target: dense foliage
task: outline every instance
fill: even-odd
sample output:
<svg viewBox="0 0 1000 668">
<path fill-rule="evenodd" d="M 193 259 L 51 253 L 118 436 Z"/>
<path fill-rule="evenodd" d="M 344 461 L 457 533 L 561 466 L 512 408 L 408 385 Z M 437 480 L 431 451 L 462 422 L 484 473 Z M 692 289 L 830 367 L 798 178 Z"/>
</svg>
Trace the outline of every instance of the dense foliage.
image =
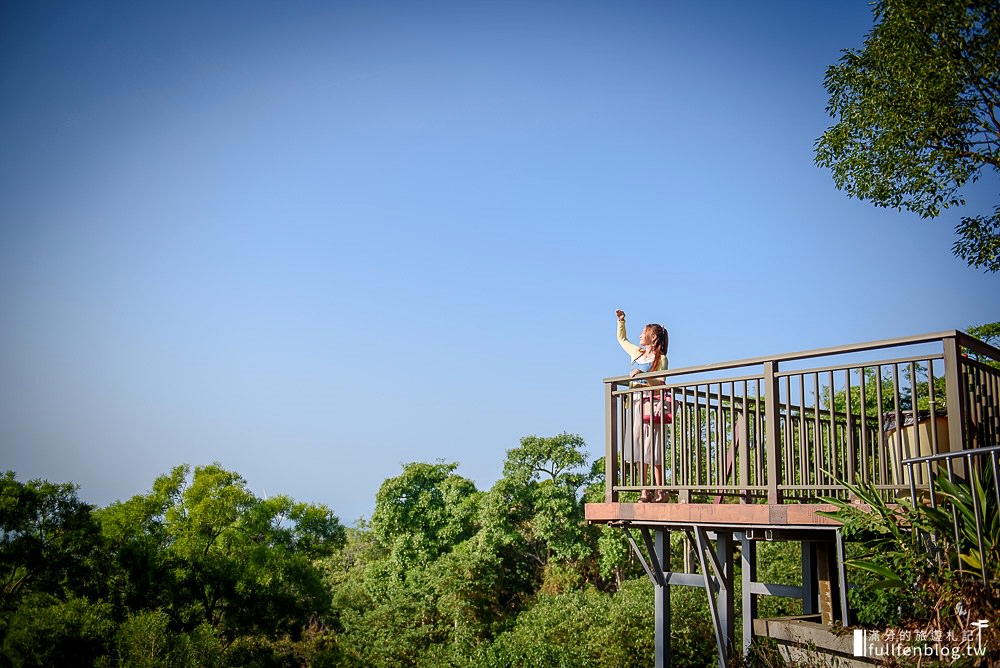
<svg viewBox="0 0 1000 668">
<path fill-rule="evenodd" d="M 967 628 L 978 620 L 992 621 L 1000 604 L 1000 519 L 995 471 L 988 457 L 953 480 L 943 468 L 933 480 L 934 504 L 925 498 L 900 498 L 889 504 L 872 484 L 846 486 L 856 501 L 826 499 L 838 509 L 826 514 L 841 522 L 845 536 L 854 540 L 847 566 L 867 577 L 851 578 L 864 584 L 848 592 L 859 624 L 876 629 L 903 628 L 944 635 L 957 628 Z M 974 640 L 970 635 L 962 638 L 963 647 L 974 643 L 986 649 L 986 654 L 974 657 L 968 665 L 995 665 L 1000 659 L 1000 631 L 988 627 Z"/>
<path fill-rule="evenodd" d="M 830 97 L 826 111 L 838 121 L 816 141 L 816 163 L 831 170 L 838 188 L 878 206 L 909 210 L 925 218 L 937 217 L 944 208 L 963 205 L 962 188 L 985 173 L 995 175 L 1000 169 L 1000 5 L 994 0 L 879 0 L 872 4 L 876 23 L 860 50 L 846 50 L 838 65 L 828 68 L 825 85 Z M 994 272 L 1000 270 L 1000 205 L 992 213 L 964 217 L 956 227 L 958 237 L 952 251 L 971 266 Z"/>
<path fill-rule="evenodd" d="M 219 466 L 179 467 L 154 481 L 151 491 L 101 509 L 80 502 L 72 485 L 18 481 L 10 471 L 0 479 L 0 667 L 72 665 L 166 667 L 183 666 L 336 667 L 571 667 L 652 665 L 653 659 L 653 588 L 619 530 L 586 525 L 582 507 L 603 494 L 603 461 L 587 464 L 581 437 L 565 434 L 549 438 L 527 437 L 507 453 L 502 477 L 486 492 L 458 473 L 457 463 L 410 463 L 378 489 L 372 520 L 346 529 L 329 509 L 284 497 L 257 498 L 240 476 Z M 716 666 L 716 648 L 704 590 L 677 586 L 672 589 L 671 646 L 675 667 Z M 768 582 L 801 585 L 801 552 L 795 542 L 760 543 L 758 579 Z M 905 598 L 916 611 L 927 610 L 928 598 L 905 593 L 901 599 L 856 599 L 873 619 Z M 919 556 L 901 562 L 890 539 L 906 540 L 899 530 L 878 544 L 888 567 L 910 574 Z M 800 614 L 798 600 L 765 596 L 760 602 L 760 616 Z M 696 561 L 683 531 L 670 534 L 671 562 Z M 774 665 L 772 655 L 759 665 Z"/>
<path fill-rule="evenodd" d="M 73 485 L 19 480 L 9 471 L 0 480 L 0 666 L 371 666 L 628 666 L 652 662 L 652 587 L 617 532 L 607 533 L 583 521 L 584 495 L 603 488 L 602 463 L 588 464 L 581 437 L 563 434 L 548 438 L 529 436 L 507 453 L 502 477 L 485 492 L 457 473 L 457 463 L 410 463 L 379 488 L 371 521 L 345 528 L 329 509 L 284 497 L 257 498 L 239 475 L 216 464 L 193 469 L 182 465 L 155 480 L 149 492 L 99 509 L 80 501 Z M 716 656 L 704 591 L 691 589 L 674 595 L 674 610 L 687 621 L 674 631 L 674 652 L 680 666 L 709 666 Z"/>
</svg>

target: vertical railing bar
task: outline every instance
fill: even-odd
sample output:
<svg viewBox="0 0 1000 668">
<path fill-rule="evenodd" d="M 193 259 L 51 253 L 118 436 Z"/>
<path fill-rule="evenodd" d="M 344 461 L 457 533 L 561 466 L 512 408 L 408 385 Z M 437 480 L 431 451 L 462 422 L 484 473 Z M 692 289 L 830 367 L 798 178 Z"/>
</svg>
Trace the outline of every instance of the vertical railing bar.
<svg viewBox="0 0 1000 668">
<path fill-rule="evenodd" d="M 623 394 L 622 414 L 623 416 L 622 424 L 623 436 L 623 442 L 627 442 L 627 447 L 624 451 L 627 455 L 628 466 L 629 480 L 630 486 L 636 486 L 637 482 L 636 477 L 639 463 L 637 462 L 634 454 L 635 450 L 633 441 L 634 439 L 634 432 L 632 426 L 632 412 L 634 399 L 631 393 Z"/>
<path fill-rule="evenodd" d="M 653 410 L 652 403 L 653 393 L 647 384 L 643 392 L 639 394 L 640 400 L 638 407 L 638 418 L 640 426 L 642 456 L 643 460 L 642 475 L 643 473 L 642 483 L 644 489 L 651 487 L 653 483 L 653 467 L 655 462 L 654 429 L 655 422 L 651 415 L 648 432 L 645 426 L 644 413 L 645 408 L 644 402 L 647 395 L 650 402 L 649 411 Z M 647 454 L 647 442 L 649 446 Z"/>
<path fill-rule="evenodd" d="M 717 457 L 717 445 L 714 441 L 715 436 L 714 431 L 714 410 L 712 404 L 712 398 L 714 395 L 714 384 L 706 383 L 705 406 L 705 423 L 706 445 L 705 472 L 705 484 L 710 485 L 715 484 L 713 478 L 718 474 L 716 463 Z"/>
<path fill-rule="evenodd" d="M 762 418 L 762 379 L 755 379 L 755 386 L 754 425 L 755 435 L 755 484 L 759 486 L 766 481 L 764 473 L 766 465 L 766 441 L 765 430 Z"/>
<path fill-rule="evenodd" d="M 983 405 L 984 403 L 975 391 L 982 385 L 982 371 L 976 367 L 969 367 L 971 373 L 969 374 L 972 378 L 972 392 L 970 393 L 969 400 L 966 405 L 970 423 L 973 425 L 983 425 Z M 980 445 L 989 445 L 980 443 Z M 978 437 L 978 434 L 973 435 Z"/>
<path fill-rule="evenodd" d="M 733 419 L 735 412 L 735 389 L 736 381 L 730 381 L 725 384 L 729 391 L 723 398 L 724 402 L 722 412 L 722 436 L 724 453 L 723 454 L 723 484 L 736 486 L 739 478 L 737 471 L 737 454 L 735 450 L 735 442 L 732 438 L 735 426 Z M 732 465 L 728 465 L 731 459 Z"/>
<path fill-rule="evenodd" d="M 703 448 L 703 457 L 701 457 L 702 468 L 700 485 L 710 485 L 713 450 L 712 452 L 711 409 L 710 402 L 711 388 L 711 384 L 706 382 L 703 396 L 699 398 L 701 408 L 700 419 L 703 419 L 699 433 L 704 435 Z"/>
<path fill-rule="evenodd" d="M 616 432 L 619 475 L 623 486 L 631 485 L 631 466 L 625 457 L 626 450 L 627 428 L 627 397 L 623 395 L 618 395 L 615 402 L 616 420 Z M 620 390 L 620 385 L 616 383 L 615 388 Z"/>
<path fill-rule="evenodd" d="M 685 485 L 691 485 L 695 484 L 694 475 L 695 466 L 694 455 L 695 451 L 694 446 L 694 397 L 691 398 L 690 404 L 687 399 L 687 394 L 689 390 L 694 391 L 690 386 L 686 386 L 686 392 L 685 415 L 685 452 L 684 450 L 686 478 Z"/>
<path fill-rule="evenodd" d="M 681 446 L 680 453 L 682 458 L 681 469 L 683 474 L 679 484 L 688 485 L 691 483 L 690 476 L 690 465 L 689 450 L 690 446 L 689 431 L 689 414 L 688 397 L 689 385 L 683 385 L 683 398 L 681 416 Z M 683 502 L 689 501 L 689 493 L 686 489 L 679 492 L 679 499 Z"/>
<path fill-rule="evenodd" d="M 890 483 L 890 481 L 885 453 L 888 452 L 887 436 L 885 432 L 883 397 L 883 388 L 882 365 L 878 365 L 876 372 L 877 430 L 877 439 L 878 445 L 876 449 L 880 455 L 880 469 L 881 483 L 886 484 Z"/>
<path fill-rule="evenodd" d="M 867 482 L 872 482 L 871 469 L 869 461 L 869 452 L 870 452 L 868 435 L 867 422 L 868 418 L 867 409 L 866 379 L 865 374 L 867 367 L 863 364 L 860 368 L 859 390 L 860 404 L 860 411 L 861 461 L 862 479 Z"/>
<path fill-rule="evenodd" d="M 979 372 L 984 377 L 980 387 L 983 387 L 981 401 L 983 404 L 983 413 L 980 430 L 985 441 L 984 445 L 990 443 L 1000 443 L 1000 439 L 997 438 L 997 410 L 1000 405 L 1000 399 L 995 403 L 991 403 L 989 400 L 991 396 L 996 396 L 994 387 L 995 383 L 995 374 L 990 374 L 984 369 Z"/>
<path fill-rule="evenodd" d="M 998 458 L 1000 458 L 1000 452 L 996 451 L 992 452 L 990 457 L 992 465 L 994 491 L 996 496 L 997 508 L 1000 509 L 1000 470 L 998 470 Z"/>
<path fill-rule="evenodd" d="M 677 466 L 675 409 L 677 405 L 674 388 L 672 386 L 668 391 L 666 398 L 668 398 L 671 418 L 668 429 L 670 442 L 669 451 L 670 455 L 669 460 L 670 484 L 674 485 L 677 484 Z M 664 469 L 663 473 L 664 484 L 667 484 L 667 467 L 666 446 L 665 446 Z"/>
<path fill-rule="evenodd" d="M 716 467 L 714 460 L 716 454 L 713 445 L 714 434 L 713 431 L 713 416 L 712 405 L 713 383 L 706 383 L 705 387 L 704 428 L 705 441 L 704 458 L 704 485 L 712 485 Z"/>
<path fill-rule="evenodd" d="M 736 429 L 735 418 L 735 389 L 736 381 L 731 381 L 727 383 L 729 389 L 727 407 L 723 412 L 723 426 L 722 431 L 724 443 L 725 441 L 723 460 L 723 485 L 729 484 L 732 475 L 732 485 L 737 486 L 739 480 L 735 433 Z M 730 433 L 730 437 L 726 439 L 726 433 Z M 731 470 L 728 464 L 732 461 Z"/>
<path fill-rule="evenodd" d="M 762 394 L 763 388 L 763 379 L 759 378 L 754 383 L 755 401 L 753 415 L 753 427 L 752 442 L 754 450 L 753 455 L 755 471 L 754 485 L 766 486 L 767 480 L 766 423 L 764 415 L 766 408 Z"/>
<path fill-rule="evenodd" d="M 989 436 L 992 443 L 1000 443 L 1000 373 L 991 373 L 988 377 L 987 401 L 991 396 L 996 400 L 991 403 L 992 413 L 988 422 L 989 426 Z"/>
<path fill-rule="evenodd" d="M 640 413 L 641 420 L 641 396 L 632 391 L 629 395 L 629 400 L 627 408 L 628 416 L 627 428 L 630 440 L 630 454 L 632 461 L 632 485 L 641 488 L 644 480 L 644 456 L 641 438 L 637 442 L 636 433 L 636 412 Z"/>
<path fill-rule="evenodd" d="M 628 484 L 632 486 L 636 485 L 636 478 L 637 463 L 634 458 L 633 435 L 631 423 L 631 418 L 632 398 L 630 394 L 623 394 L 621 402 L 621 408 L 622 422 L 621 426 L 623 449 L 623 462 L 628 461 Z M 628 459 L 624 458 L 626 451 L 628 454 Z M 627 450 L 625 445 L 627 441 Z"/>
<path fill-rule="evenodd" d="M 713 468 L 715 468 L 715 479 L 714 484 L 719 485 L 723 484 L 724 472 L 723 454 L 721 452 L 723 449 L 723 444 L 721 439 L 720 418 L 721 410 L 722 382 L 716 384 L 716 388 L 712 394 L 715 398 L 716 405 L 710 409 L 712 429 L 714 433 L 714 448 L 713 453 L 715 461 Z"/>
<path fill-rule="evenodd" d="M 627 405 L 628 429 L 632 474 L 633 479 L 632 482 L 633 486 L 641 487 L 642 483 L 642 470 L 643 464 L 642 460 L 641 443 L 636 444 L 635 413 L 637 408 L 636 403 L 637 396 L 634 391 L 630 390 L 628 394 L 628 407 Z"/>
<path fill-rule="evenodd" d="M 823 448 L 820 421 L 820 399 L 821 393 L 819 381 L 819 372 L 812 373 L 813 381 L 814 413 L 813 428 L 813 448 L 815 453 L 816 467 L 815 474 L 818 488 L 822 490 L 824 494 L 829 494 L 829 490 L 826 486 L 828 483 L 828 476 L 823 472 L 826 467 L 825 457 L 823 455 Z"/>
<path fill-rule="evenodd" d="M 675 400 L 673 408 L 674 412 L 673 433 L 675 453 L 678 459 L 676 464 L 677 468 L 673 476 L 675 484 L 680 485 L 684 484 L 685 479 L 684 466 L 685 460 L 683 450 L 686 443 L 686 439 L 684 433 L 685 415 L 686 409 L 685 396 L 686 386 L 682 386 L 679 393 L 675 392 L 674 398 Z"/>
<path fill-rule="evenodd" d="M 686 484 L 686 460 L 684 454 L 684 449 L 686 446 L 686 438 L 684 430 L 684 426 L 686 423 L 686 384 L 680 388 L 674 407 L 674 445 L 678 459 L 676 470 L 673 477 L 675 485 L 682 485 Z"/>
<path fill-rule="evenodd" d="M 902 412 L 900 406 L 900 389 L 899 364 L 892 364 L 893 374 L 893 401 L 895 436 L 895 444 L 896 456 L 894 460 L 895 475 L 898 479 L 893 482 L 900 487 L 903 483 L 904 474 L 902 467 L 902 460 L 910 455 L 904 453 L 903 438 Z"/>
<path fill-rule="evenodd" d="M 697 468 L 698 436 L 696 427 L 697 417 L 697 385 L 691 387 L 692 394 L 691 403 L 688 409 L 688 437 L 687 450 L 686 454 L 688 458 L 688 485 L 693 485 L 697 484 Z"/>
<path fill-rule="evenodd" d="M 801 485 L 801 461 L 800 442 L 797 436 L 798 432 L 798 424 L 794 414 L 795 407 L 792 403 L 794 389 L 792 382 L 792 376 L 785 376 L 786 432 L 787 441 L 785 447 L 789 462 L 786 470 L 788 471 L 786 483 L 797 485 Z M 796 490 L 795 495 L 802 494 Z"/>
<path fill-rule="evenodd" d="M 806 431 L 807 426 L 805 416 L 805 384 L 804 373 L 797 374 L 799 381 L 799 451 L 801 464 L 799 468 L 800 479 L 798 484 L 805 486 L 810 482 L 809 468 L 810 458 L 808 455 Z M 803 490 L 803 494 L 807 493 Z"/>
<path fill-rule="evenodd" d="M 828 394 L 829 410 L 829 436 L 828 445 L 830 450 L 831 476 L 835 479 L 842 479 L 839 468 L 839 452 L 836 446 L 835 407 L 834 373 L 832 370 L 828 372 L 829 378 Z"/>
<path fill-rule="evenodd" d="M 672 473 L 673 469 L 673 443 L 670 434 L 672 428 L 673 410 L 673 397 L 671 388 L 665 388 L 661 390 L 661 412 L 663 423 L 661 426 L 661 448 L 663 452 L 662 467 L 661 484 L 667 485 L 667 480 L 668 462 Z M 668 415 L 670 422 L 667 422 Z M 668 437 L 669 439 L 669 449 L 668 446 Z"/>
<path fill-rule="evenodd" d="M 914 445 L 910 455 L 916 457 L 923 455 L 920 439 L 919 420 L 917 389 L 917 368 L 915 362 L 909 362 L 910 376 L 911 412 L 913 422 L 913 441 Z"/>
<path fill-rule="evenodd" d="M 620 398 L 621 414 L 622 418 L 621 423 L 623 462 L 628 461 L 628 486 L 636 486 L 636 463 L 632 454 L 634 451 L 632 444 L 633 434 L 631 427 L 631 417 L 630 413 L 632 400 L 630 395 L 622 395 Z M 629 457 L 626 461 L 624 457 L 626 441 L 628 444 L 628 449 Z"/>
<path fill-rule="evenodd" d="M 714 426 L 715 436 L 715 454 L 717 469 L 717 475 L 716 484 L 721 486 L 726 484 L 726 472 L 725 467 L 726 453 L 724 433 L 724 417 L 723 402 L 724 384 L 720 382 L 717 386 L 717 404 L 713 412 L 715 416 L 715 422 Z M 716 490 L 717 493 L 721 494 L 723 490 Z"/>
<path fill-rule="evenodd" d="M 979 382 L 977 386 L 980 390 L 979 399 L 979 417 L 978 424 L 981 426 L 979 431 L 983 437 L 988 437 L 989 431 L 988 427 L 990 422 L 989 405 L 985 395 L 989 384 L 989 377 L 985 370 L 979 369 L 978 374 L 980 378 Z M 987 445 L 988 443 L 982 441 L 982 445 Z"/>
<path fill-rule="evenodd" d="M 617 401 L 613 392 L 614 384 L 608 381 L 605 385 L 605 438 L 606 442 L 605 451 L 605 478 L 606 482 L 605 495 L 605 502 L 610 503 L 615 502 L 618 496 L 616 483 L 620 483 L 619 474 L 619 464 L 617 458 L 617 445 L 615 441 L 617 409 Z"/>
<path fill-rule="evenodd" d="M 627 486 L 631 484 L 632 477 L 631 470 L 631 462 L 626 468 L 625 448 L 627 433 L 627 412 L 626 399 L 623 395 L 618 395 L 615 409 L 619 418 L 617 427 L 618 439 L 618 447 L 622 486 Z"/>
<path fill-rule="evenodd" d="M 692 473 L 692 485 L 701 485 L 701 456 L 703 448 L 701 429 L 700 386 L 696 385 L 693 388 L 692 419 L 692 428 L 691 455 L 693 468 Z"/>
<path fill-rule="evenodd" d="M 1000 442 L 996 439 L 995 434 L 994 424 L 996 409 L 991 404 L 989 399 L 992 394 L 992 375 L 983 370 L 980 372 L 983 377 L 981 384 L 982 390 L 981 395 L 981 400 L 983 403 L 983 417 L 980 430 L 985 440 L 984 444 Z"/>
<path fill-rule="evenodd" d="M 725 384 L 720 383 L 719 392 L 719 405 L 717 417 L 718 440 L 720 451 L 720 482 L 723 487 L 729 483 L 729 473 L 727 466 L 730 451 L 726 441 L 726 415 L 727 409 L 724 405 L 723 399 L 725 385 L 730 386 L 730 396 L 732 393 L 732 381 Z M 723 493 L 721 489 L 719 493 Z"/>
<path fill-rule="evenodd" d="M 694 480 L 694 484 L 698 485 L 702 484 L 701 448 L 701 419 L 700 396 L 700 385 L 696 384 L 694 390 L 695 427 L 693 444 L 696 444 L 696 449 L 693 454 L 695 463 Z"/>
<path fill-rule="evenodd" d="M 768 503 L 773 505 L 782 503 L 782 493 L 779 488 L 783 468 L 781 460 L 779 425 L 780 399 L 780 393 L 779 384 L 775 375 L 778 369 L 778 363 L 772 360 L 764 363 L 765 385 L 765 418 L 766 422 L 765 433 L 767 445 L 767 477 Z"/>
<path fill-rule="evenodd" d="M 941 449 L 937 426 L 937 412 L 935 386 L 935 377 L 932 360 L 926 360 L 927 365 L 929 414 L 930 421 L 929 428 L 931 439 L 931 454 L 941 454 Z"/>
<path fill-rule="evenodd" d="M 615 445 L 615 450 L 618 466 L 616 478 L 620 483 L 620 487 L 627 485 L 627 478 L 625 469 L 624 450 L 624 432 L 623 427 L 624 419 L 622 403 L 623 399 L 620 395 L 613 399 L 614 403 L 613 408 L 616 418 L 613 425 L 609 425 L 608 431 L 614 433 Z M 618 386 L 614 382 L 611 386 L 613 392 Z M 616 494 L 615 501 L 619 500 Z"/>
<path fill-rule="evenodd" d="M 688 445 L 689 452 L 690 478 L 689 485 L 695 485 L 699 484 L 698 477 L 700 469 L 698 460 L 700 451 L 700 443 L 698 403 L 698 388 L 695 384 L 692 388 L 691 420 L 689 425 L 691 438 Z"/>
<path fill-rule="evenodd" d="M 851 368 L 848 367 L 845 371 L 845 389 L 846 399 L 845 404 L 846 422 L 845 426 L 847 443 L 846 445 L 847 459 L 847 479 L 850 484 L 856 484 L 856 456 L 854 438 L 854 431 L 852 423 Z"/>
<path fill-rule="evenodd" d="M 651 432 L 655 433 L 654 440 L 654 456 L 653 458 L 654 464 L 659 454 L 661 470 L 665 462 L 664 432 L 663 415 L 663 401 L 664 395 L 662 385 L 653 390 L 651 412 Z M 662 476 L 660 482 L 656 483 L 654 475 L 654 484 L 663 485 Z M 656 405 L 660 405 L 659 415 L 657 415 Z"/>
<path fill-rule="evenodd" d="M 670 387 L 665 392 L 664 400 L 668 402 L 664 404 L 664 412 L 669 408 L 670 422 L 664 428 L 664 445 L 663 480 L 664 486 L 668 484 L 667 473 L 669 469 L 669 485 L 677 485 L 678 463 L 676 421 L 679 419 L 677 413 L 678 404 L 675 387 Z M 669 439 L 669 446 L 666 444 Z"/>
<path fill-rule="evenodd" d="M 750 503 L 750 495 L 747 489 L 750 484 L 749 408 L 748 403 L 749 383 L 745 378 L 742 382 L 741 402 L 742 406 L 741 414 L 742 418 L 740 433 L 740 445 L 738 454 L 740 462 L 739 475 L 743 503 Z M 734 431 L 738 428 L 734 424 Z"/>
<path fill-rule="evenodd" d="M 719 405 L 717 413 L 717 426 L 718 446 L 721 452 L 719 456 L 720 466 L 720 484 L 724 486 L 728 484 L 729 480 L 728 476 L 727 465 L 729 450 L 726 443 L 726 420 L 725 418 L 727 410 L 723 402 L 726 383 L 720 383 L 719 390 Z M 731 382 L 727 384 L 731 387 Z M 723 493 L 721 489 L 718 493 Z"/>
<path fill-rule="evenodd" d="M 784 414 L 781 418 L 782 430 L 781 446 L 785 472 L 783 480 L 785 484 L 796 484 L 796 478 L 794 472 L 796 455 L 795 448 L 795 439 L 793 433 L 794 425 L 791 415 L 791 392 L 790 377 L 786 375 L 783 379 L 783 394 L 785 398 L 785 407 Z"/>
</svg>

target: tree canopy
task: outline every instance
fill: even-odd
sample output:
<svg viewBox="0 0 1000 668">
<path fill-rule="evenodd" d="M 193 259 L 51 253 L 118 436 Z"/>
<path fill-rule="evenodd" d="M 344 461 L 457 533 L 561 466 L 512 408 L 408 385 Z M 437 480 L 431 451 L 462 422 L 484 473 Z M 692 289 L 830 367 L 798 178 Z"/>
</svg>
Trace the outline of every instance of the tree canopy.
<svg viewBox="0 0 1000 668">
<path fill-rule="evenodd" d="M 845 50 L 839 63 L 828 68 L 824 84 L 829 95 L 827 112 L 838 121 L 816 141 L 816 164 L 830 169 L 838 189 L 879 206 L 911 211 L 925 218 L 936 218 L 944 209 L 965 205 L 962 188 L 986 173 L 1000 172 L 1000 4 L 993 0 L 877 0 L 874 4 L 875 25 L 860 50 Z M 994 272 L 1000 270 L 1000 204 L 990 213 L 962 217 L 952 251 L 971 266 Z"/>
<path fill-rule="evenodd" d="M 371 520 L 346 529 L 328 508 L 279 496 L 258 498 L 240 475 L 219 465 L 178 466 L 155 480 L 149 492 L 98 509 L 79 500 L 73 484 L 21 483 L 9 471 L 0 481 L 0 668 L 61 665 L 171 667 L 340 668 L 535 666 L 627 666 L 650 663 L 653 651 L 652 585 L 622 539 L 598 541 L 599 531 L 584 521 L 584 491 L 600 482 L 604 466 L 588 465 L 583 438 L 565 433 L 549 437 L 527 436 L 507 452 L 501 477 L 486 491 L 457 473 L 458 463 L 410 463 L 379 487 Z M 687 624 L 671 628 L 676 666 L 705 666 L 715 659 L 714 641 L 704 592 L 693 590 L 676 594 L 672 605 Z M 681 537 L 676 534 L 670 548 L 681 558 Z"/>
</svg>

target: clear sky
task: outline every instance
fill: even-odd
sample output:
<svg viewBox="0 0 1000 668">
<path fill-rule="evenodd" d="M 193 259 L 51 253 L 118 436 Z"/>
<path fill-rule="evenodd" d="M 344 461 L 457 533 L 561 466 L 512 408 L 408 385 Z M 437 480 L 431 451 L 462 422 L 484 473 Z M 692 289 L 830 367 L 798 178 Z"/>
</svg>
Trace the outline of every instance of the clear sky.
<svg viewBox="0 0 1000 668">
<path fill-rule="evenodd" d="M 376 490 L 407 461 L 458 461 L 459 471 L 485 490 L 500 476 L 505 452 L 527 434 L 580 433 L 595 458 L 603 451 L 602 378 L 627 373 L 627 359 L 614 338 L 616 307 L 628 312 L 634 339 L 645 321 L 668 325 L 672 368 L 957 328 L 1000 319 L 1000 279 L 966 267 L 950 253 L 957 212 L 930 222 L 847 198 L 813 162 L 813 142 L 829 124 L 823 75 L 844 48 L 860 46 L 873 21 L 867 0 L 744 2 L 607 1 L 455 2 L 241 2 L 6 2 L 0 12 L 0 469 L 80 486 L 80 497 L 99 506 L 149 490 L 155 477 L 180 464 L 219 463 L 244 475 L 254 492 L 328 504 L 347 524 L 372 512 Z M 996 180 L 970 194 L 979 214 L 990 211 L 998 190 Z"/>
</svg>

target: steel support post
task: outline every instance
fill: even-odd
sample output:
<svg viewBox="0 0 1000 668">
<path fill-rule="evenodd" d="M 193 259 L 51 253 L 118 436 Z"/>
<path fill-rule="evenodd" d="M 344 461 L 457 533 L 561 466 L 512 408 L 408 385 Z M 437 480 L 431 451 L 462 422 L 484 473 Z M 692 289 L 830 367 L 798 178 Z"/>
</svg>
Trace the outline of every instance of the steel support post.
<svg viewBox="0 0 1000 668">
<path fill-rule="evenodd" d="M 819 584 L 818 580 L 816 543 L 804 540 L 800 542 L 801 550 L 802 599 L 802 613 L 808 615 L 819 613 L 818 600 L 818 590 Z"/>
<path fill-rule="evenodd" d="M 734 644 L 733 555 L 733 533 L 720 533 L 716 535 L 716 549 L 712 551 L 707 530 L 697 525 L 694 530 L 702 573 L 717 644 L 719 668 L 727 668 Z"/>
<path fill-rule="evenodd" d="M 756 542 L 748 538 L 746 532 L 739 534 L 741 543 L 742 612 L 743 638 L 742 646 L 744 658 L 749 651 L 753 638 L 753 621 L 757 615 L 757 598 L 752 592 L 752 583 L 756 582 L 757 576 L 757 547 Z"/>
<path fill-rule="evenodd" d="M 664 579 L 654 587 L 655 623 L 655 668 L 669 668 L 671 664 L 671 651 L 670 628 L 671 620 L 670 597 L 670 586 Z M 671 569 L 669 531 L 657 529 L 654 534 L 654 553 L 652 557 L 658 562 L 660 573 L 669 573 Z"/>
<path fill-rule="evenodd" d="M 721 570 L 718 597 L 718 607 L 721 627 L 723 631 L 725 642 L 726 665 L 728 666 L 735 643 L 735 610 L 734 567 L 734 545 L 732 533 L 718 533 L 716 540 L 716 556 Z"/>
</svg>

